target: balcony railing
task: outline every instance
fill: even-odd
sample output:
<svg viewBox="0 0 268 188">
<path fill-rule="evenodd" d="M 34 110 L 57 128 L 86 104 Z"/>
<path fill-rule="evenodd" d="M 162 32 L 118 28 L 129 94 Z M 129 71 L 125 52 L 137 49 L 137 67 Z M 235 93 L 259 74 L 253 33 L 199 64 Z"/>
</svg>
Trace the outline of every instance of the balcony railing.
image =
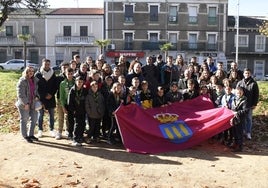
<svg viewBox="0 0 268 188">
<path fill-rule="evenodd" d="M 185 43 L 181 43 L 181 50 L 196 51 L 196 50 L 199 51 L 216 51 L 217 49 L 217 45 L 218 45 L 217 43 L 213 44 L 207 43 L 203 42 L 205 43 L 193 43 L 183 42 Z"/>
<path fill-rule="evenodd" d="M 95 37 L 93 36 L 56 36 L 55 40 L 55 44 L 62 45 L 84 45 L 82 44 L 87 45 L 93 45 L 95 40 Z"/>
<path fill-rule="evenodd" d="M 11 45 L 18 46 L 23 45 L 23 41 L 22 41 L 15 36 L 0 36 L 0 45 Z M 31 36 L 27 42 L 27 44 L 34 45 L 36 44 L 36 40 L 34 36 Z"/>
<path fill-rule="evenodd" d="M 143 42 L 142 45 L 142 50 L 160 50 L 160 46 L 166 43 L 164 42 L 153 42 L 147 41 L 149 42 Z"/>
</svg>

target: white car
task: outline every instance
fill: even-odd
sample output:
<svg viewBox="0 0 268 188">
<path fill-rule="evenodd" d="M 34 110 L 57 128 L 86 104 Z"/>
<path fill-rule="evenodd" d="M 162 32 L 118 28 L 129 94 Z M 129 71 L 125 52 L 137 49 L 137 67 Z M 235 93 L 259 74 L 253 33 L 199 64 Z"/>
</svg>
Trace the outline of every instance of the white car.
<svg viewBox="0 0 268 188">
<path fill-rule="evenodd" d="M 0 70 L 23 70 L 24 68 L 24 60 L 22 59 L 12 59 L 10 60 L 9 60 L 4 63 L 0 63 Z M 38 69 L 38 65 L 34 63 L 29 60 L 26 60 L 26 66 L 31 66 L 35 68 L 33 69 Z"/>
</svg>

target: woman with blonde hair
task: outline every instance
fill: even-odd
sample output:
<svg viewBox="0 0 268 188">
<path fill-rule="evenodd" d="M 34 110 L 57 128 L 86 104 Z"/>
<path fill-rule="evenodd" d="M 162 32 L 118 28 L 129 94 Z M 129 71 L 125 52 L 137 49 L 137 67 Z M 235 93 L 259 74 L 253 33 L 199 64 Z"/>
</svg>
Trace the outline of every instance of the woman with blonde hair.
<svg viewBox="0 0 268 188">
<path fill-rule="evenodd" d="M 36 103 L 39 99 L 38 88 L 38 84 L 37 86 L 38 79 L 34 77 L 34 68 L 32 67 L 26 67 L 21 76 L 17 84 L 17 98 L 16 105 L 18 109 L 20 117 L 20 130 L 23 137 L 27 142 L 32 143 L 34 139 L 35 141 L 39 140 L 34 136 L 34 130 L 36 125 L 38 113 L 36 107 Z M 27 129 L 27 124 L 30 119 L 30 126 L 28 132 Z"/>
</svg>

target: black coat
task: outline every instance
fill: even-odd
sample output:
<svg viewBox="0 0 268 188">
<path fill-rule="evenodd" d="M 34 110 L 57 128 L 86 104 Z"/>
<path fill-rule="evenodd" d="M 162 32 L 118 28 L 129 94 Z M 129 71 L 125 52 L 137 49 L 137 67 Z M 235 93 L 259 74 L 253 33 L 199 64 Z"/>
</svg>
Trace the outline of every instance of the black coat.
<svg viewBox="0 0 268 188">
<path fill-rule="evenodd" d="M 38 92 L 40 96 L 40 100 L 44 106 L 46 108 L 44 109 L 55 108 L 56 106 L 55 95 L 57 91 L 57 79 L 55 73 L 53 73 L 53 74 L 49 80 L 44 79 L 40 71 L 38 71 L 37 73 L 36 71 L 35 77 L 38 78 Z M 48 94 L 52 95 L 52 98 L 50 99 L 46 99 L 46 97 Z"/>
</svg>

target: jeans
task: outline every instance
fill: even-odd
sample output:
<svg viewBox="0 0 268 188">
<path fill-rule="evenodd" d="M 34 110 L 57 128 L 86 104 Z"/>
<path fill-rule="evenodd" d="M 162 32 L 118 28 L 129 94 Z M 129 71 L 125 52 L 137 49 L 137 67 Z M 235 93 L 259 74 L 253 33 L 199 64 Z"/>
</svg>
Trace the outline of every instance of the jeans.
<svg viewBox="0 0 268 188">
<path fill-rule="evenodd" d="M 246 115 L 244 127 L 244 129 L 246 133 L 250 133 L 251 135 L 252 125 L 252 115 L 253 111 L 251 107 Z"/>
<path fill-rule="evenodd" d="M 34 134 L 34 130 L 36 125 L 38 112 L 33 109 L 25 110 L 24 107 L 18 107 L 19 112 L 20 116 L 20 127 L 21 133 L 24 138 L 28 136 L 33 136 Z M 30 127 L 27 135 L 27 125 L 29 119 L 30 121 Z"/>
<path fill-rule="evenodd" d="M 54 108 L 50 108 L 48 109 L 49 117 L 49 124 L 50 130 L 51 132 L 54 128 Z M 42 132 L 43 128 L 43 119 L 45 110 L 42 108 L 39 112 L 38 120 L 38 124 L 39 130 L 41 130 Z"/>
</svg>

